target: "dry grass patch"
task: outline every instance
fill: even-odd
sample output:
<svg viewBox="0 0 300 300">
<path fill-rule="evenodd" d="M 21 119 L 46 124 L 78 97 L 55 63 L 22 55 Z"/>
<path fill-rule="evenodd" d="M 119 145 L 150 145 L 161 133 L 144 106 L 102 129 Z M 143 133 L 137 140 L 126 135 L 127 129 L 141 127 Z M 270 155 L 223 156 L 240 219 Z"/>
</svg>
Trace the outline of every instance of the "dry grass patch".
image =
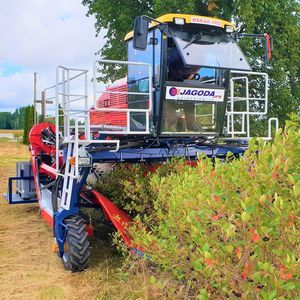
<svg viewBox="0 0 300 300">
<path fill-rule="evenodd" d="M 52 252 L 51 248 L 53 239 L 52 230 L 43 220 L 40 216 L 37 204 L 19 205 L 8 205 L 1 195 L 0 197 L 0 275 L 0 299 L 31 299 L 127 299 L 147 299 L 145 291 L 148 280 L 145 280 L 145 276 L 139 275 L 122 278 L 118 269 L 122 264 L 122 258 L 116 254 L 116 250 L 111 246 L 111 242 L 101 227 L 96 230 L 96 237 L 91 240 L 91 261 L 89 269 L 81 273 L 71 273 L 63 269 L 62 264 L 57 256 Z M 28 146 L 0 138 L 0 194 L 7 191 L 7 177 L 15 175 L 15 162 L 29 159 Z"/>
<path fill-rule="evenodd" d="M 0 129 L 0 133 L 9 133 L 21 135 L 23 134 L 23 130 L 19 130 L 7 129 Z"/>
</svg>

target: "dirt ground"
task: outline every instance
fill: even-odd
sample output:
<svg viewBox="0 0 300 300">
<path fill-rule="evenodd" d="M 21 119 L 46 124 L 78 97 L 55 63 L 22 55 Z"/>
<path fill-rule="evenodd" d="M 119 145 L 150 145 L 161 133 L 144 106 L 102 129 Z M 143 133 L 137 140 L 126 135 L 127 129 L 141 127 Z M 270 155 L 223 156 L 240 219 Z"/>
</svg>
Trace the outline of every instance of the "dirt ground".
<svg viewBox="0 0 300 300">
<path fill-rule="evenodd" d="M 74 273 L 64 270 L 59 258 L 52 251 L 52 231 L 40 216 L 37 204 L 15 205 L 8 205 L 1 194 L 0 201 L 0 299 L 121 299 L 149 299 L 147 280 L 142 276 L 135 276 L 130 278 L 124 273 L 119 271 L 123 259 L 117 254 L 115 249 L 111 246 L 108 238 L 104 239 L 99 236 L 91 241 L 91 261 L 90 266 L 86 271 L 79 273 Z M 0 139 L 0 191 L 2 195 L 7 189 L 7 177 L 15 175 L 15 161 L 29 159 L 28 147 L 5 139 Z"/>
</svg>

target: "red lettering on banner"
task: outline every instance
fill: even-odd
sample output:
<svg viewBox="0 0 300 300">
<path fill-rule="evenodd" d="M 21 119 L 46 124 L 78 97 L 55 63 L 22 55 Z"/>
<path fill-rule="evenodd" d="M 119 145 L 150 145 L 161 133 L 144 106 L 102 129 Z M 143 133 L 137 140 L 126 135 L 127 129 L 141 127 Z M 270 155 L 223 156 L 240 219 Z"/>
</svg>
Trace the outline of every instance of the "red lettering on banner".
<svg viewBox="0 0 300 300">
<path fill-rule="evenodd" d="M 202 24 L 215 26 L 222 27 L 222 22 L 217 20 L 213 20 L 205 18 L 192 17 L 191 19 L 191 23 L 197 23 Z"/>
</svg>

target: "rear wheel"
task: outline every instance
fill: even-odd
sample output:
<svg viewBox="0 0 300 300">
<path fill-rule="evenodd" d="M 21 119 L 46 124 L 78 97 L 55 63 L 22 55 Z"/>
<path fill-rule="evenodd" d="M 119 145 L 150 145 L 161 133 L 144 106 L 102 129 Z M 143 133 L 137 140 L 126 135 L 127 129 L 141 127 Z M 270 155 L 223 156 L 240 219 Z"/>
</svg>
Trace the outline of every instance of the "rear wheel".
<svg viewBox="0 0 300 300">
<path fill-rule="evenodd" d="M 88 236 L 86 230 L 86 225 L 84 221 L 81 217 L 77 216 L 73 216 L 68 218 L 64 221 L 68 229 L 65 245 L 65 251 L 63 255 L 62 260 L 64 266 L 67 270 L 71 270 L 73 272 L 83 271 L 87 267 L 90 254 Z"/>
</svg>

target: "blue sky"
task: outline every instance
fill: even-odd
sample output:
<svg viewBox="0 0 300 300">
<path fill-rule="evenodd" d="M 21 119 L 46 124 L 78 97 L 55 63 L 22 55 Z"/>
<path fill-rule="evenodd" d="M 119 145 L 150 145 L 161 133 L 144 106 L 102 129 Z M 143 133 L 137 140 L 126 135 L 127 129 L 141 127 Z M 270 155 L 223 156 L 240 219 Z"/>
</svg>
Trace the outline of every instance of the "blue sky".
<svg viewBox="0 0 300 300">
<path fill-rule="evenodd" d="M 60 65 L 90 69 L 93 62 L 96 58 L 95 53 L 104 45 L 103 34 L 95 38 L 94 17 L 86 17 L 87 8 L 81 5 L 81 0 L 14 0 L 6 1 L 0 0 L 0 7 L 0 111 L 13 111 L 17 108 L 32 103 L 33 95 L 33 73 L 38 72 L 38 96 L 42 89 L 54 83 L 56 66 Z"/>
<path fill-rule="evenodd" d="M 7 62 L 3 62 L 0 66 L 0 76 L 7 77 L 13 74 L 17 73 L 22 72 L 22 66 L 20 65 L 15 65 L 11 63 Z"/>
</svg>

